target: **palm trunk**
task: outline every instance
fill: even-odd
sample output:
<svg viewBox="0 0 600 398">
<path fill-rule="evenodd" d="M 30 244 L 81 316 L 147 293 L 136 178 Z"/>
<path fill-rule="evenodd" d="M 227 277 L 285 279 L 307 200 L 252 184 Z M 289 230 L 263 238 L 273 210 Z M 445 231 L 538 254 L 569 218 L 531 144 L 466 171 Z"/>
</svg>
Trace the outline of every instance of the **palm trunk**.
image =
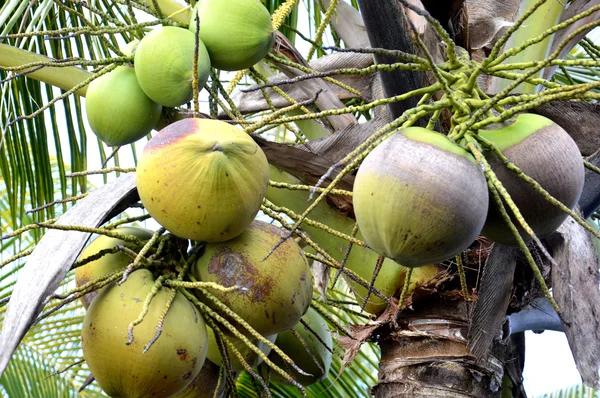
<svg viewBox="0 0 600 398">
<path fill-rule="evenodd" d="M 488 398 L 501 396 L 505 362 L 519 363 L 518 353 L 509 354 L 508 346 L 502 346 L 496 342 L 490 355 L 481 363 L 476 363 L 467 347 L 468 317 L 468 303 L 455 292 L 449 292 L 440 296 L 437 295 L 418 303 L 414 311 L 405 310 L 399 314 L 396 325 L 381 333 L 379 340 L 381 355 L 378 384 L 374 389 L 374 395 L 378 398 L 425 397 Z"/>
</svg>

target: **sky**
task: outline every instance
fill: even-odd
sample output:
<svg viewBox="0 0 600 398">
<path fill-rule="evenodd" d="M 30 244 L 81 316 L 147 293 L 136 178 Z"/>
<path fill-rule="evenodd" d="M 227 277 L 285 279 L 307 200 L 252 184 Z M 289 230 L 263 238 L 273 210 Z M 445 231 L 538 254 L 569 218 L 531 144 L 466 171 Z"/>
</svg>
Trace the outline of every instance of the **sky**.
<svg viewBox="0 0 600 398">
<path fill-rule="evenodd" d="M 529 396 L 532 397 L 561 388 L 580 383 L 581 381 L 573 360 L 565 335 L 559 332 L 547 331 L 541 334 L 526 332 L 526 356 L 524 380 L 526 390 Z M 99 155 L 96 149 L 97 144 L 94 136 L 87 125 L 88 136 L 89 158 L 88 169 L 98 169 L 101 165 Z M 122 149 L 120 153 L 120 160 L 123 167 L 133 167 L 133 160 L 130 149 Z M 309 45 L 298 37 L 296 44 L 301 53 L 306 54 Z M 90 176 L 90 181 L 94 184 L 98 185 L 102 184 L 102 176 Z M 137 153 L 140 154 L 147 140 L 143 139 L 136 143 Z M 306 11 L 301 8 L 299 17 L 299 21 L 307 21 Z M 149 223 L 148 228 L 158 228 L 157 223 Z M 307 31 L 307 27 L 301 24 L 298 29 Z M 325 45 L 333 43 L 328 43 L 326 38 Z M 58 116 L 63 114 L 59 111 Z M 203 111 L 208 111 L 205 107 Z"/>
</svg>

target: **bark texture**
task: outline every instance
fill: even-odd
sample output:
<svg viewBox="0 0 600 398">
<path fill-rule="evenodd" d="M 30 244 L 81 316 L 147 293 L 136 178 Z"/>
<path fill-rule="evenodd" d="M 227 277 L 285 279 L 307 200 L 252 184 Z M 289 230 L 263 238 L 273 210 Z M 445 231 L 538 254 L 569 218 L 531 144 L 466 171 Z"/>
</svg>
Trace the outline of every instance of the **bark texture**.
<svg viewBox="0 0 600 398">
<path fill-rule="evenodd" d="M 471 355 L 467 345 L 468 321 L 467 303 L 462 299 L 449 295 L 433 296 L 415 305 L 413 312 L 403 311 L 397 322 L 398 326 L 380 335 L 381 356 L 378 385 L 374 389 L 375 398 L 400 398 L 404 397 L 419 398 L 423 397 L 484 398 L 500 397 L 502 380 L 504 369 L 503 363 L 510 359 L 506 357 L 511 351 L 496 341 L 491 353 L 482 361 L 478 363 Z"/>
</svg>

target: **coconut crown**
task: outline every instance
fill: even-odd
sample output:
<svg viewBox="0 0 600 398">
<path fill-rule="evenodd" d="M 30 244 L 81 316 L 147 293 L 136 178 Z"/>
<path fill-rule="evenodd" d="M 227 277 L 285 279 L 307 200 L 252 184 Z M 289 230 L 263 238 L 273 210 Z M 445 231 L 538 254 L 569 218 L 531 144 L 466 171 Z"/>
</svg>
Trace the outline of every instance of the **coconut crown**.
<svg viewBox="0 0 600 398">
<path fill-rule="evenodd" d="M 170 26 L 164 26 L 154 29 L 143 38 L 136 47 L 134 61 L 136 75 L 140 85 L 148 97 L 158 103 L 168 107 L 179 106 L 191 101 L 193 97 L 193 63 L 196 39 L 194 34 L 187 29 Z M 198 46 L 198 87 L 202 88 L 206 83 L 210 74 L 211 62 L 206 48 L 200 39 Z"/>
<path fill-rule="evenodd" d="M 133 143 L 150 133 L 160 118 L 162 106 L 151 100 L 145 93 L 138 82 L 133 68 L 126 66 L 119 66 L 110 72 L 101 76 L 90 83 L 86 96 L 86 115 L 90 126 L 95 135 L 109 146 L 119 146 Z"/>
<path fill-rule="evenodd" d="M 195 7 L 189 26 L 191 32 L 196 32 L 196 12 L 200 19 L 200 37 L 208 50 L 213 67 L 224 70 L 232 71 L 246 69 L 260 61 L 270 50 L 275 40 L 270 14 L 260 0 L 200 0 Z"/>
<path fill-rule="evenodd" d="M 465 249 L 476 239 L 484 223 L 488 206 L 488 193 L 485 178 L 472 156 L 441 134 L 419 127 L 412 127 L 401 131 L 380 144 L 365 158 L 358 171 L 353 188 L 353 203 L 357 222 L 366 242 L 377 252 L 393 259 L 404 266 L 413 267 L 436 263 L 451 258 Z"/>
<path fill-rule="evenodd" d="M 568 133 L 558 125 L 545 117 L 533 114 L 521 114 L 508 126 L 499 125 L 497 129 L 480 131 L 480 136 L 497 146 L 506 158 L 520 168 L 522 172 L 535 180 L 551 195 L 571 209 L 575 207 L 583 190 L 584 176 L 584 165 L 579 149 Z M 501 161 L 493 151 L 487 151 L 486 157 L 492 169 L 511 197 L 525 220 L 539 238 L 547 237 L 555 231 L 566 218 L 567 214 L 549 202 L 529 184 L 521 179 Z M 482 234 L 492 241 L 513 246 L 519 244 L 502 217 L 494 198 L 490 196 L 489 212 Z M 522 228 L 506 204 L 505 208 L 511 217 L 521 236 L 526 242 L 532 239 Z"/>
</svg>

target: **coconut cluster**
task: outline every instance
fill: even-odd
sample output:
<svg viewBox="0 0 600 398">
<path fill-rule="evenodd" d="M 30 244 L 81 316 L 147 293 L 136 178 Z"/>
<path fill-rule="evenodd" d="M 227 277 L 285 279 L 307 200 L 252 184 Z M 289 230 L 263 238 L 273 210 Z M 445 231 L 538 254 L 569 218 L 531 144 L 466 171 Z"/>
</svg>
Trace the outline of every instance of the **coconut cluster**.
<svg viewBox="0 0 600 398">
<path fill-rule="evenodd" d="M 163 107 L 177 107 L 190 102 L 193 96 L 194 60 L 197 45 L 197 84 L 200 89 L 207 83 L 212 67 L 229 71 L 245 69 L 260 61 L 270 50 L 275 40 L 269 12 L 259 0 L 203 0 L 196 3 L 188 29 L 172 26 L 164 26 L 154 29 L 141 40 L 130 43 L 123 50 L 125 55 L 133 55 L 133 63 L 119 66 L 96 79 L 89 85 L 86 96 L 86 112 L 91 129 L 98 138 L 110 146 L 119 146 L 132 143 L 149 134 L 158 122 Z M 198 26 L 200 31 L 196 39 Z"/>
<path fill-rule="evenodd" d="M 495 198 L 490 194 L 482 169 L 471 155 L 444 135 L 419 127 L 402 129 L 370 152 L 359 167 L 353 190 L 353 200 L 356 219 L 364 239 L 373 250 L 408 267 L 419 267 L 451 259 L 471 245 L 480 233 L 491 241 L 516 247 L 520 243 L 503 217 Z M 532 114 L 520 114 L 513 122 L 477 133 L 489 145 L 484 154 L 492 170 L 538 238 L 544 238 L 555 232 L 568 215 L 547 200 L 543 193 L 517 175 L 515 166 L 538 183 L 540 187 L 571 210 L 575 207 L 583 189 L 584 171 L 580 153 L 573 139 L 559 126 L 547 118 Z M 532 239 L 512 214 L 507 202 L 502 198 L 503 204 L 525 243 Z"/>
</svg>

